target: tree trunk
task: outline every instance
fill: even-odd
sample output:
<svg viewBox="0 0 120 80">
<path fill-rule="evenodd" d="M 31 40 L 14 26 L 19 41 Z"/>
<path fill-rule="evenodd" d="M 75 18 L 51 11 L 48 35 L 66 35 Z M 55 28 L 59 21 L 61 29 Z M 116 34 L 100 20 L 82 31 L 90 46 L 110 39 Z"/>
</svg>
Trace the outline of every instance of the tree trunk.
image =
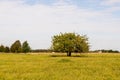
<svg viewBox="0 0 120 80">
<path fill-rule="evenodd" d="M 67 52 L 67 56 L 69 56 L 69 52 Z"/>
<path fill-rule="evenodd" d="M 67 52 L 67 56 L 71 56 L 71 52 Z"/>
</svg>

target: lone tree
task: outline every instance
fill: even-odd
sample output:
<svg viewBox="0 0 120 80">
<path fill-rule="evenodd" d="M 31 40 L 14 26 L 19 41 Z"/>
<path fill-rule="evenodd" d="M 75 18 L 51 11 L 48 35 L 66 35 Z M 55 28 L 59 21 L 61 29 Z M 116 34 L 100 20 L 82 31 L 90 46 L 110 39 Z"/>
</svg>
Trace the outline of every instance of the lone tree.
<svg viewBox="0 0 120 80">
<path fill-rule="evenodd" d="M 27 41 L 25 41 L 24 43 L 23 41 L 22 48 L 22 52 L 25 53 L 30 52 L 31 49 Z"/>
<path fill-rule="evenodd" d="M 82 36 L 78 34 L 72 33 L 61 33 L 58 35 L 53 36 L 52 41 L 52 48 L 54 51 L 61 52 L 66 52 L 67 54 L 67 56 L 71 56 L 71 53 L 74 52 L 88 52 L 89 50 L 88 38 L 86 36 Z"/>
<path fill-rule="evenodd" d="M 15 41 L 12 45 L 10 49 L 12 51 L 10 52 L 16 53 L 20 53 L 22 51 L 21 46 L 21 42 L 19 40 Z"/>
</svg>

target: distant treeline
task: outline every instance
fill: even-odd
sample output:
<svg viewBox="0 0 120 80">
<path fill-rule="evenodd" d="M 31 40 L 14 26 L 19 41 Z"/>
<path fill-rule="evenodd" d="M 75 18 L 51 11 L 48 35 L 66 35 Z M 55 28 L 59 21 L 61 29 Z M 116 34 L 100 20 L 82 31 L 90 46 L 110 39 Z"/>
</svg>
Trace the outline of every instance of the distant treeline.
<svg viewBox="0 0 120 80">
<path fill-rule="evenodd" d="M 35 50 L 31 50 L 31 52 L 36 52 L 34 53 L 39 52 L 54 52 L 52 50 L 48 49 L 33 49 Z"/>
<path fill-rule="evenodd" d="M 90 51 L 92 53 L 119 53 L 119 51 L 115 50 L 105 50 L 104 49 L 100 50 Z M 38 52 L 55 52 L 55 51 L 48 49 L 35 49 L 30 51 L 34 53 L 35 51 L 35 53 Z M 79 53 L 77 52 L 76 52 L 74 53 Z M 58 52 L 57 51 L 57 53 L 58 53 Z"/>
<path fill-rule="evenodd" d="M 31 49 L 27 41 L 25 41 L 21 44 L 22 43 L 18 40 L 16 41 L 9 47 L 8 46 L 0 45 L 0 52 L 11 53 L 9 52 L 14 53 L 26 53 L 31 51 Z"/>
<path fill-rule="evenodd" d="M 95 52 L 104 53 L 119 53 L 119 51 L 110 49 L 111 50 L 107 50 L 103 49 L 102 50 L 98 50 L 92 51 L 90 52 L 94 52 L 97 53 Z"/>
</svg>

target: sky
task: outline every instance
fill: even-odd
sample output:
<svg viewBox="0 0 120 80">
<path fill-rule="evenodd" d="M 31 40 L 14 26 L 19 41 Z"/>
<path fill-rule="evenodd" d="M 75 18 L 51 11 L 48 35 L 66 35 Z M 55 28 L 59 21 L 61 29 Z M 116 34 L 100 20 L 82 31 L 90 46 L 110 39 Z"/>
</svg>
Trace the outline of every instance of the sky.
<svg viewBox="0 0 120 80">
<path fill-rule="evenodd" d="M 81 35 L 85 35 L 89 38 L 90 50 L 103 49 L 109 49 L 118 50 L 120 51 L 120 5 L 120 0 L 0 0 L 0 44 L 4 45 L 9 46 L 17 40 L 19 40 L 23 43 L 26 39 L 30 45 L 32 49 L 46 49 L 50 48 L 52 39 L 53 36 L 60 33 L 61 31 L 62 33 L 69 32 L 73 32 L 77 33 Z"/>
</svg>

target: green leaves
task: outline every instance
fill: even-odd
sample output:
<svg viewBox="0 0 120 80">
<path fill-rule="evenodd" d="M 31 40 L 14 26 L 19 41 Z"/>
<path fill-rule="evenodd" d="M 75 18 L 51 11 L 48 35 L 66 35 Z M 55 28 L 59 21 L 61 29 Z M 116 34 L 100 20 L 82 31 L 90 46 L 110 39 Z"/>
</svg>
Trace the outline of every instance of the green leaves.
<svg viewBox="0 0 120 80">
<path fill-rule="evenodd" d="M 29 53 L 31 49 L 27 41 L 26 41 L 24 42 L 23 43 L 22 48 L 22 52 L 27 53 L 28 51 Z"/>
<path fill-rule="evenodd" d="M 15 41 L 12 45 L 10 50 L 12 51 L 10 52 L 16 53 L 20 53 L 22 51 L 21 46 L 21 42 L 19 40 Z"/>
<path fill-rule="evenodd" d="M 22 46 L 21 43 L 18 39 L 17 41 L 16 41 L 12 44 L 11 49 L 10 47 L 11 52 L 16 53 L 20 53 L 21 52 L 26 53 L 31 51 L 29 50 L 31 50 L 29 45 L 27 41 L 23 42 Z"/>
<path fill-rule="evenodd" d="M 4 52 L 4 48 L 5 49 L 3 45 L 1 45 L 0 48 L 0 52 Z"/>
<path fill-rule="evenodd" d="M 85 52 L 89 51 L 88 38 L 85 36 L 81 36 L 77 34 L 73 33 L 60 33 L 59 35 L 55 35 L 52 39 L 52 47 L 54 51 L 63 52 L 71 53 L 72 52 Z"/>
</svg>

